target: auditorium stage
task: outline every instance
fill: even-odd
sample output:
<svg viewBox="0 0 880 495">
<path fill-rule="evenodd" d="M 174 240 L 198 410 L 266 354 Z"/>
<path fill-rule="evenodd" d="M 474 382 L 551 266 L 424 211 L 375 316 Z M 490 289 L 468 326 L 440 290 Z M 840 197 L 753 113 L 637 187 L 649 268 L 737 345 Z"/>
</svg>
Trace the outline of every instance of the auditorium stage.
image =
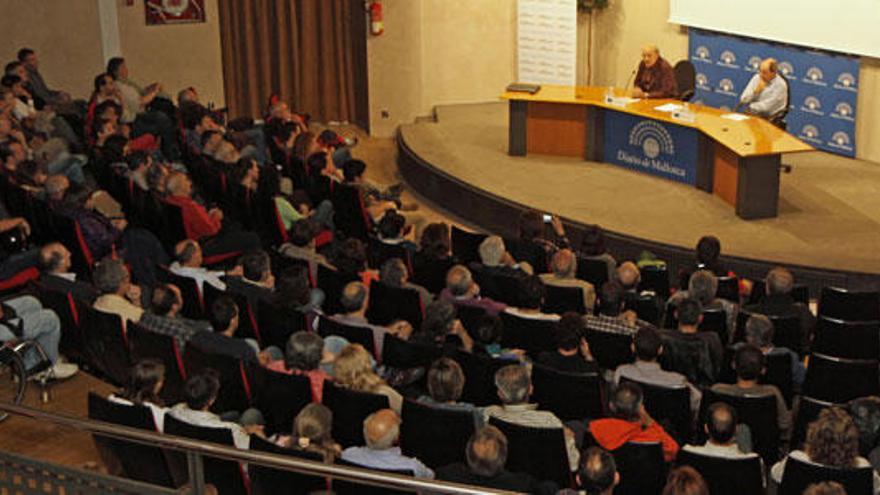
<svg viewBox="0 0 880 495">
<path fill-rule="evenodd" d="M 714 234 L 722 241 L 722 255 L 739 275 L 761 278 L 772 265 L 782 264 L 794 269 L 797 280 L 816 289 L 824 284 L 863 289 L 880 285 L 880 165 L 819 152 L 783 155 L 783 163 L 791 165 L 794 171 L 782 175 L 778 218 L 746 221 L 736 216 L 733 207 L 717 197 L 692 187 L 610 165 L 572 158 L 538 155 L 512 157 L 507 154 L 508 114 L 506 102 L 441 106 L 434 111 L 437 118 L 400 126 L 398 135 L 399 163 L 402 176 L 416 192 L 481 229 L 513 236 L 518 212 L 527 207 L 562 216 L 578 242 L 580 226 L 596 222 L 608 232 L 610 248 L 621 257 L 632 258 L 645 248 L 668 260 L 673 270 L 690 260 L 690 254 L 700 235 Z"/>
</svg>

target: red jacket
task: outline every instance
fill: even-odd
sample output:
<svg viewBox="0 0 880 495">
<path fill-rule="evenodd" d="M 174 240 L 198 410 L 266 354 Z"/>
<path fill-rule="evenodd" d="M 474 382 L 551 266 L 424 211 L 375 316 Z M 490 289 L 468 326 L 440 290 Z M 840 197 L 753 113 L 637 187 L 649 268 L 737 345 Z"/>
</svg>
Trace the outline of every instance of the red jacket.
<svg viewBox="0 0 880 495">
<path fill-rule="evenodd" d="M 221 221 L 210 216 L 204 206 L 200 205 L 191 198 L 176 196 L 168 196 L 165 200 L 169 203 L 178 206 L 182 209 L 184 227 L 188 238 L 196 240 L 205 237 L 215 236 L 221 230 Z"/>
<path fill-rule="evenodd" d="M 602 448 L 610 451 L 614 450 L 628 442 L 661 442 L 665 461 L 669 462 L 675 459 L 679 446 L 675 440 L 667 434 L 663 428 L 655 422 L 646 428 L 643 428 L 640 422 L 630 422 L 614 418 L 608 418 L 591 421 L 589 427 L 590 432 Z"/>
</svg>

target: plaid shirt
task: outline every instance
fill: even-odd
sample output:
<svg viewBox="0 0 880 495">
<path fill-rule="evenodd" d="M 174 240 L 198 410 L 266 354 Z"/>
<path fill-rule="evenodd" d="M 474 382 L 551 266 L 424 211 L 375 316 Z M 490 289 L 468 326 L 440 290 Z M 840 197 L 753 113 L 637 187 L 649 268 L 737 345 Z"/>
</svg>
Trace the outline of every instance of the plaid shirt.
<svg viewBox="0 0 880 495">
<path fill-rule="evenodd" d="M 185 345 L 196 333 L 204 331 L 213 331 L 210 325 L 207 321 L 194 320 L 181 317 L 177 317 L 173 318 L 149 313 L 144 313 L 139 322 L 142 326 L 148 330 L 159 334 L 172 336 L 177 339 L 178 344 L 182 349 Z"/>
<path fill-rule="evenodd" d="M 613 316 L 601 315 L 596 316 L 587 314 L 583 317 L 587 328 L 591 330 L 633 336 L 641 326 L 650 326 L 648 323 L 637 319 L 635 325 L 631 325 L 619 316 Z"/>
</svg>

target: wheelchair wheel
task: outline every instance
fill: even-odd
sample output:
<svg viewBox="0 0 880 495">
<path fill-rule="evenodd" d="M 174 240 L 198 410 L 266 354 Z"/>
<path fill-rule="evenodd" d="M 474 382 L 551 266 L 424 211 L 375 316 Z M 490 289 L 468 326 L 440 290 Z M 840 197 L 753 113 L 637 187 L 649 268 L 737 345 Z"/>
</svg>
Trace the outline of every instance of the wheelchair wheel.
<svg viewBox="0 0 880 495">
<path fill-rule="evenodd" d="M 20 355 L 7 345 L 3 345 L 0 349 L 0 403 L 11 404 L 19 404 L 22 400 L 24 396 L 27 384 L 26 370 Z M 0 412 L 0 421 L 5 420 L 9 414 L 5 412 Z"/>
</svg>

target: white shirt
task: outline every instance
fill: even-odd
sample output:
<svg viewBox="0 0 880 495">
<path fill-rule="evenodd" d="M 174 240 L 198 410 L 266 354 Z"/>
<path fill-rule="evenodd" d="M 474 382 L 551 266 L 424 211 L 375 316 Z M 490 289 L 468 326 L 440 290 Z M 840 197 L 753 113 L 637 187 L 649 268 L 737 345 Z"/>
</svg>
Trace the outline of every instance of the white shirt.
<svg viewBox="0 0 880 495">
<path fill-rule="evenodd" d="M 754 94 L 761 78 L 760 74 L 755 74 L 750 81 L 744 90 L 740 98 L 741 103 L 747 104 L 749 112 L 760 116 L 767 117 L 771 116 L 785 108 L 787 101 L 788 87 L 782 77 L 778 75 L 774 77 L 758 95 Z"/>
<path fill-rule="evenodd" d="M 190 409 L 186 404 L 182 403 L 176 405 L 167 412 L 176 419 L 177 419 L 193 425 L 214 428 L 226 428 L 231 430 L 235 447 L 244 450 L 249 450 L 250 436 L 239 424 L 221 420 L 219 416 L 209 411 L 199 411 Z"/>
<path fill-rule="evenodd" d="M 173 273 L 180 276 L 194 279 L 196 282 L 200 291 L 203 291 L 203 287 L 206 282 L 213 287 L 222 291 L 226 291 L 226 284 L 219 278 L 225 274 L 223 271 L 211 271 L 201 267 L 186 267 L 181 265 L 175 261 L 170 265 L 169 270 Z"/>
</svg>

